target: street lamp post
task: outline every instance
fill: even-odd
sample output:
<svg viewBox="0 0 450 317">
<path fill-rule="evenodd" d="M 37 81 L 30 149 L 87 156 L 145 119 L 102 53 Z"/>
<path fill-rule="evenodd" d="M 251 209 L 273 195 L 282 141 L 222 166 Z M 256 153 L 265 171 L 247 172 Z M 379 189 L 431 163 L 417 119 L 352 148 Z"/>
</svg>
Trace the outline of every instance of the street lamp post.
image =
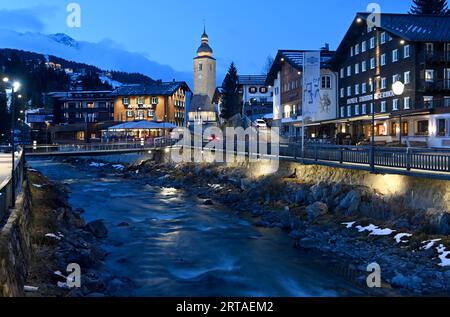
<svg viewBox="0 0 450 317">
<path fill-rule="evenodd" d="M 12 164 L 11 169 L 11 207 L 14 208 L 15 206 L 16 186 L 15 181 L 15 149 L 14 130 L 15 126 L 14 103 L 14 96 L 16 92 L 21 87 L 19 82 L 12 82 L 6 76 L 3 80 L 4 84 L 9 84 L 11 91 L 11 101 L 10 105 L 11 117 L 11 137 L 10 135 L 12 151 L 11 160 Z"/>
<path fill-rule="evenodd" d="M 400 81 L 396 81 L 392 86 L 392 90 L 394 94 L 394 95 L 399 96 L 403 95 L 403 94 L 405 90 L 405 84 Z M 399 137 L 400 147 L 402 144 L 402 117 L 400 112 L 399 117 L 399 124 L 400 130 Z"/>
</svg>

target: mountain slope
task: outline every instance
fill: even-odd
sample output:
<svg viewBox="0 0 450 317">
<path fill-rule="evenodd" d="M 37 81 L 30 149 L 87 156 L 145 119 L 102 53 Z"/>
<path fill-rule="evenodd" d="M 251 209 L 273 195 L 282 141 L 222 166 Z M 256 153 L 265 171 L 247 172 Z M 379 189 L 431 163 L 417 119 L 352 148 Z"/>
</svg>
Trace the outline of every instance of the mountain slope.
<svg viewBox="0 0 450 317">
<path fill-rule="evenodd" d="M 191 74 L 176 71 L 169 66 L 163 65 L 150 60 L 141 54 L 129 52 L 122 49 L 116 43 L 106 40 L 96 43 L 77 41 L 64 34 L 44 35 L 40 33 L 20 33 L 8 30 L 0 30 L 0 48 L 10 48 L 57 56 L 65 59 L 97 66 L 102 69 L 129 72 L 143 73 L 156 80 L 161 78 L 163 81 L 182 80 L 191 83 Z"/>
</svg>

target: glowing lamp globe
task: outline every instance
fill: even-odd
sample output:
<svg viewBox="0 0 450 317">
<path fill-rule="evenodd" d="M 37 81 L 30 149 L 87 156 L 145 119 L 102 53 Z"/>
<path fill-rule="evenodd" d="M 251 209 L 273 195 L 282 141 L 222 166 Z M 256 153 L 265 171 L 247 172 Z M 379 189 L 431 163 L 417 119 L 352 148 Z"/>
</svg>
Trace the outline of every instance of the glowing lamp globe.
<svg viewBox="0 0 450 317">
<path fill-rule="evenodd" d="M 395 95 L 399 96 L 403 94 L 405 90 L 405 86 L 402 82 L 398 81 L 392 85 L 392 89 Z"/>
</svg>

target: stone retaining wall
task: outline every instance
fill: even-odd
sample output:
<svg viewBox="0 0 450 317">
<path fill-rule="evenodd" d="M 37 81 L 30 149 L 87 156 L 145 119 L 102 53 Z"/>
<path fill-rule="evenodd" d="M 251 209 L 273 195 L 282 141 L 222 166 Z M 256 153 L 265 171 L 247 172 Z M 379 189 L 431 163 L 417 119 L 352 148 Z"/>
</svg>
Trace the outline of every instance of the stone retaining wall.
<svg viewBox="0 0 450 317">
<path fill-rule="evenodd" d="M 1 228 L 0 235 L 0 297 L 9 297 L 24 296 L 24 285 L 28 270 L 28 265 L 31 255 L 31 211 L 30 192 L 28 186 L 25 181 L 24 190 L 18 197 L 16 202 L 16 206 L 9 217 L 6 224 Z"/>
<path fill-rule="evenodd" d="M 394 199 L 401 202 L 405 207 L 416 209 L 433 209 L 443 211 L 450 211 L 450 181 L 429 179 L 416 177 L 388 174 L 372 174 L 366 171 L 332 167 L 317 165 L 306 165 L 299 163 L 284 161 L 280 161 L 275 174 L 286 176 L 295 173 L 298 180 L 312 185 L 322 183 L 330 184 L 337 183 L 353 186 L 363 186 L 371 188 L 382 194 L 387 199 Z M 271 174 L 272 164 L 266 160 L 252 163 L 245 162 L 237 163 L 225 163 L 230 167 L 246 167 L 247 171 L 247 177 L 252 178 L 256 178 L 266 175 Z M 171 161 L 170 153 L 160 153 L 162 154 L 157 161 L 167 162 Z M 205 160 L 209 159 L 213 160 L 215 156 L 206 151 L 203 155 Z"/>
</svg>

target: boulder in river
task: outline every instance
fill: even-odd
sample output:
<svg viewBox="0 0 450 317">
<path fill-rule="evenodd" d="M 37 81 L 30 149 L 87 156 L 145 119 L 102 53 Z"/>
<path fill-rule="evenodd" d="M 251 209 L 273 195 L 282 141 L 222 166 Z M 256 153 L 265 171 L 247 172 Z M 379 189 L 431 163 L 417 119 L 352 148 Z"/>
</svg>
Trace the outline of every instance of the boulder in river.
<svg viewBox="0 0 450 317">
<path fill-rule="evenodd" d="M 98 220 L 91 222 L 86 225 L 86 229 L 93 234 L 96 238 L 101 239 L 103 239 L 107 237 L 108 235 L 108 231 L 105 225 L 104 224 L 103 220 Z"/>
<path fill-rule="evenodd" d="M 205 200 L 203 203 L 203 205 L 208 206 L 210 206 L 214 205 L 213 201 L 209 199 Z"/>
</svg>

